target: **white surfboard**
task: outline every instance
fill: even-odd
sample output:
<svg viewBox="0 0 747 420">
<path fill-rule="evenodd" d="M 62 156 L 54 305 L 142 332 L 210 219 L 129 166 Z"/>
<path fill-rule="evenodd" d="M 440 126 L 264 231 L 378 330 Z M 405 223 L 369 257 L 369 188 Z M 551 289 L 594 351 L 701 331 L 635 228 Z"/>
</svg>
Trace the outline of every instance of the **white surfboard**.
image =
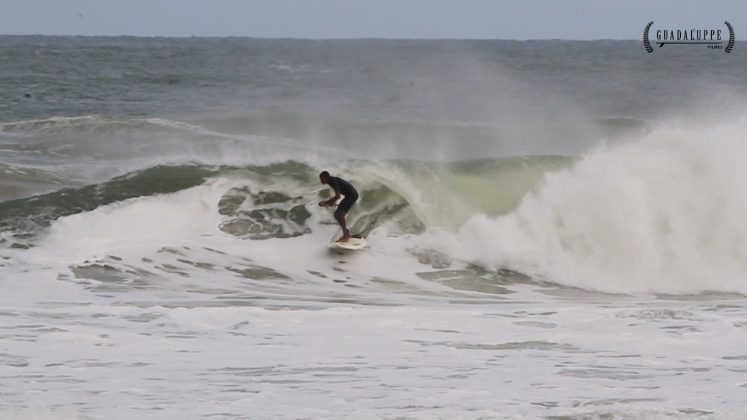
<svg viewBox="0 0 747 420">
<path fill-rule="evenodd" d="M 368 242 L 363 238 L 357 238 L 355 237 L 346 242 L 331 242 L 329 245 L 330 248 L 334 249 L 351 251 L 360 250 L 366 247 Z"/>
</svg>

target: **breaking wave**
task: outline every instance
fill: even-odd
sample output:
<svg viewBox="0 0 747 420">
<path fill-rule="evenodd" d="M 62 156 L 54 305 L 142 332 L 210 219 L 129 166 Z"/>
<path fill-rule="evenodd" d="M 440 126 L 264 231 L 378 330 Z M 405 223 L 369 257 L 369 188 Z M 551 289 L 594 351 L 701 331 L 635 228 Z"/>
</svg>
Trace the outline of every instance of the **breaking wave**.
<svg viewBox="0 0 747 420">
<path fill-rule="evenodd" d="M 330 214 L 315 204 L 329 193 L 316 177 L 322 168 L 349 179 L 359 190 L 362 197 L 348 217 L 353 232 L 379 238 L 379 246 L 398 247 L 417 263 L 439 268 L 470 267 L 495 273 L 504 270 L 526 274 L 536 281 L 611 293 L 747 293 L 747 227 L 742 220 L 747 211 L 747 191 L 741 186 L 747 151 L 744 135 L 747 124 L 742 120 L 699 129 L 660 127 L 638 137 L 600 146 L 580 157 L 523 156 L 444 162 L 413 160 L 343 160 L 331 165 L 299 159 L 273 163 L 241 164 L 176 163 L 152 165 L 103 182 L 71 186 L 0 203 L 0 233 L 5 249 L 36 251 L 52 249 L 50 244 L 71 249 L 70 242 L 99 244 L 78 255 L 96 254 L 96 246 L 112 250 L 127 245 L 129 238 L 170 238 L 195 222 L 236 240 L 260 243 L 277 251 L 294 241 L 310 237 L 294 253 L 335 234 L 336 226 Z M 20 171 L 10 166 L 2 171 L 5 185 L 30 179 L 51 187 L 65 183 L 52 172 Z M 150 121 L 145 124 L 193 132 L 195 128 Z M 286 276 L 285 267 L 270 265 L 264 268 Z M 47 122 L 28 122 L 36 130 L 45 130 Z M 65 124 L 90 124 L 89 120 L 66 120 Z M 288 259 L 303 260 L 302 255 L 288 255 Z M 4 132 L 18 128 L 6 123 Z M 615 124 L 631 125 L 627 120 Z"/>
</svg>

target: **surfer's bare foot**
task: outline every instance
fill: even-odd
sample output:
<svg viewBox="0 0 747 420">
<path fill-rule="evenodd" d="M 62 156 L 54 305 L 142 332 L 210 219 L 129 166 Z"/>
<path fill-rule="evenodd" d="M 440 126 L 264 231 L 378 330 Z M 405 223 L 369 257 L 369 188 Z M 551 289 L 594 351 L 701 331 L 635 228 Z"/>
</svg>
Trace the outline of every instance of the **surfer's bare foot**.
<svg viewBox="0 0 747 420">
<path fill-rule="evenodd" d="M 349 235 L 344 235 L 339 239 L 335 242 L 347 242 L 351 239 L 351 235 L 347 234 Z"/>
</svg>

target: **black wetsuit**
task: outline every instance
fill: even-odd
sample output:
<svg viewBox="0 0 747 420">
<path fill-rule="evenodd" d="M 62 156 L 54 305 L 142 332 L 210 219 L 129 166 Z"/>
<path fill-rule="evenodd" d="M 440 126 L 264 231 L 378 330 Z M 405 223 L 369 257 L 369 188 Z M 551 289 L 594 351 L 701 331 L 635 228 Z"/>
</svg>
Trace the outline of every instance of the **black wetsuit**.
<svg viewBox="0 0 747 420">
<path fill-rule="evenodd" d="M 340 194 L 344 196 L 344 198 L 337 207 L 337 209 L 347 213 L 359 197 L 357 191 L 350 183 L 339 177 L 331 177 L 328 185 L 334 190 L 336 194 Z"/>
</svg>

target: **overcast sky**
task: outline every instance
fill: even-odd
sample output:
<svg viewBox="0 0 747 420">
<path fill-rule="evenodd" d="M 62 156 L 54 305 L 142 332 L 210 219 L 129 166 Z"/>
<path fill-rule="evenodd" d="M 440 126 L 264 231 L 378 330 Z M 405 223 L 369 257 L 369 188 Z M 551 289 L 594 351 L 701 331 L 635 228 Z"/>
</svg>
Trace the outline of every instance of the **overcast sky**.
<svg viewBox="0 0 747 420">
<path fill-rule="evenodd" d="M 676 29 L 724 27 L 723 21 L 728 20 L 734 27 L 738 39 L 744 39 L 747 32 L 747 1 L 647 0 L 610 1 L 596 0 L 515 0 L 507 1 L 485 0 L 0 0 L 0 34 L 98 35 L 175 36 L 237 36 L 315 38 L 415 38 L 580 39 L 639 39 L 647 22 L 653 20 L 657 27 L 661 25 Z"/>
</svg>

